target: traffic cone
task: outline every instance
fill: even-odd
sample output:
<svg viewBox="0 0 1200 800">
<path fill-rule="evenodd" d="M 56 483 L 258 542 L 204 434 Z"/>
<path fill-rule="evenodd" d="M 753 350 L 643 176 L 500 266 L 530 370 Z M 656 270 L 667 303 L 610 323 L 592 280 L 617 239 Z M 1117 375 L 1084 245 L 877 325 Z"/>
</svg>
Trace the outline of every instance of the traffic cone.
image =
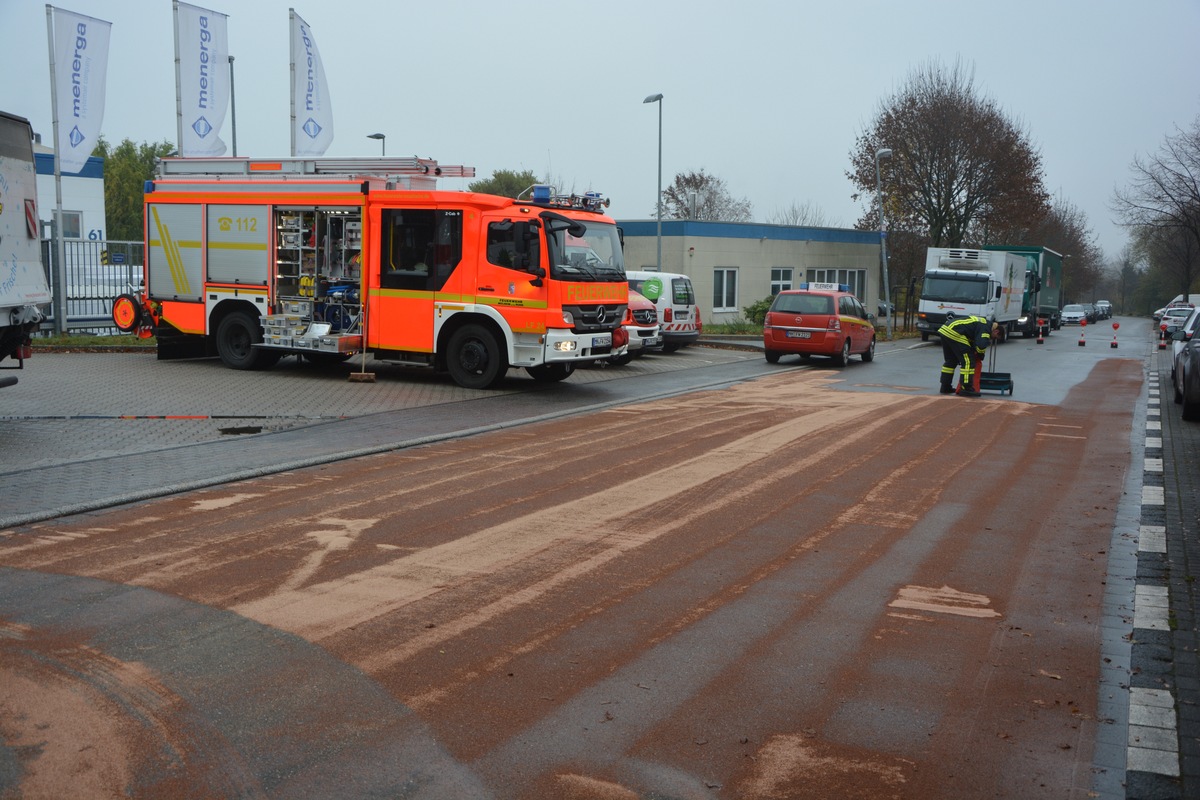
<svg viewBox="0 0 1200 800">
<path fill-rule="evenodd" d="M 1078 346 L 1082 347 L 1086 345 L 1085 341 L 1084 336 L 1086 325 L 1086 321 L 1081 321 L 1081 333 L 1080 338 L 1078 342 Z"/>
<path fill-rule="evenodd" d="M 1119 323 L 1113 321 L 1112 326 L 1114 332 L 1112 341 L 1110 345 L 1110 349 L 1118 349 L 1117 332 L 1119 328 Z"/>
</svg>

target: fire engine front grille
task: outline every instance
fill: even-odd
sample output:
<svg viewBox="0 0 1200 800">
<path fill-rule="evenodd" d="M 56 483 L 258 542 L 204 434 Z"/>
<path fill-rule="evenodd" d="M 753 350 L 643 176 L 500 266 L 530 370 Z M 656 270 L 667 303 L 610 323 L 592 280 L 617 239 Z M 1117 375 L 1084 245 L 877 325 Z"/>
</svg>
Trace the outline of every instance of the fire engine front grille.
<svg viewBox="0 0 1200 800">
<path fill-rule="evenodd" d="M 657 320 L 657 316 L 656 309 L 638 309 L 633 312 L 633 319 L 638 325 L 647 326 L 655 324 Z"/>
<path fill-rule="evenodd" d="M 575 306 L 564 306 L 564 311 L 570 312 L 574 320 L 572 331 L 576 333 L 584 333 L 606 331 L 611 331 L 620 326 L 621 321 L 624 316 L 626 308 L 622 303 L 613 305 Z"/>
</svg>

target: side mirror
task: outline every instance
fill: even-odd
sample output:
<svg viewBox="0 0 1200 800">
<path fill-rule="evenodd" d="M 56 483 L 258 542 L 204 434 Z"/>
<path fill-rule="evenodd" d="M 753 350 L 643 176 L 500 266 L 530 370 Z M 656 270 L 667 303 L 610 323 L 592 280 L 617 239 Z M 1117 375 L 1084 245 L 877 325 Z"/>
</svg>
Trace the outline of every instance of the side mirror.
<svg viewBox="0 0 1200 800">
<path fill-rule="evenodd" d="M 529 271 L 535 276 L 530 280 L 530 284 L 536 287 L 540 287 L 543 286 L 543 279 L 546 275 L 545 269 L 539 266 L 534 266 Z"/>
</svg>

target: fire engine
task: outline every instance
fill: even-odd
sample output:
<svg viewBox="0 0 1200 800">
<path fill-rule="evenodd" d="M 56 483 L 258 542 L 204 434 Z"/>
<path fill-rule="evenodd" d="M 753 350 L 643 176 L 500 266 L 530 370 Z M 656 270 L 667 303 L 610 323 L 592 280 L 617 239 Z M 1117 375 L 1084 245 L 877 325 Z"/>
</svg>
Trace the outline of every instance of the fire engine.
<svg viewBox="0 0 1200 800">
<path fill-rule="evenodd" d="M 532 186 L 515 199 L 477 193 L 437 190 L 437 177 L 473 177 L 474 167 L 444 166 L 424 158 L 262 160 L 236 158 L 163 158 L 145 189 L 145 272 L 142 292 L 115 298 L 112 317 L 122 331 L 157 337 L 159 359 L 217 356 L 233 369 L 265 369 L 290 353 L 315 361 L 343 361 L 359 353 L 384 362 L 422 365 L 446 372 L 463 388 L 488 388 L 498 383 L 510 368 L 524 368 L 535 381 L 560 381 L 579 364 L 621 354 L 628 343 L 622 323 L 628 295 L 620 237 L 615 221 L 602 212 L 609 202 L 597 193 L 557 195 L 550 186 Z"/>
</svg>

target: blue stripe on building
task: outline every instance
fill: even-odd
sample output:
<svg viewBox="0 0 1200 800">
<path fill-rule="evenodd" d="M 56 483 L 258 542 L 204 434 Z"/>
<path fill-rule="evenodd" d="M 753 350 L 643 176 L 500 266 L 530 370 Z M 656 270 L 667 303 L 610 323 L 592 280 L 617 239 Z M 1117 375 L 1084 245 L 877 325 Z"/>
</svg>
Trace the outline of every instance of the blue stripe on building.
<svg viewBox="0 0 1200 800">
<path fill-rule="evenodd" d="M 74 177 L 103 179 L 103 168 L 104 160 L 98 157 L 90 156 L 81 172 L 77 173 L 63 173 L 67 177 Z M 54 175 L 54 170 L 55 155 L 51 153 L 35 153 L 35 160 L 36 172 L 40 175 Z"/>
<path fill-rule="evenodd" d="M 863 231 L 835 228 L 786 226 L 754 223 L 717 222 L 673 219 L 662 221 L 662 236 L 740 239 L 766 239 L 778 241 L 809 241 L 854 244 L 878 245 L 881 237 L 877 231 Z M 626 237 L 657 237 L 657 220 L 617 220 Z"/>
</svg>

